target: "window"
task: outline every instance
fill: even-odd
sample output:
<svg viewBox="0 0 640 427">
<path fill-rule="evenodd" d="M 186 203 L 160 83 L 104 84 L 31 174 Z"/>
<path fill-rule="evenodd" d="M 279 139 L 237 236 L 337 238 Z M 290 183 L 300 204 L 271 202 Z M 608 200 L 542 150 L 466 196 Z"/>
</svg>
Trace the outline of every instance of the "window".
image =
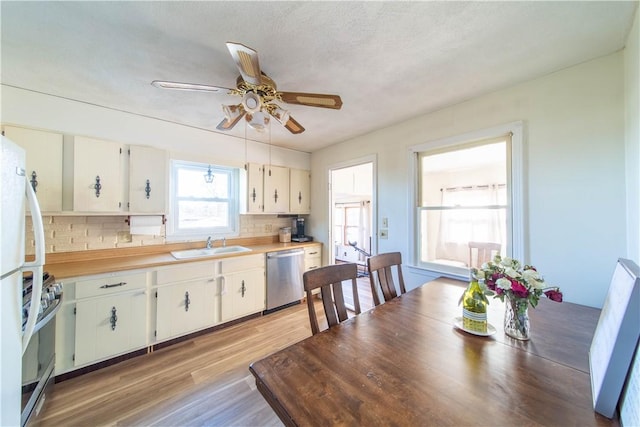
<svg viewBox="0 0 640 427">
<path fill-rule="evenodd" d="M 238 231 L 239 192 L 238 188 L 239 174 L 238 169 L 190 162 L 173 160 L 171 166 L 172 171 L 171 232 L 172 237 L 199 237 L 214 235 L 237 235 Z M 205 178 L 210 169 L 213 179 L 208 182 Z"/>
<path fill-rule="evenodd" d="M 413 148 L 416 158 L 416 198 L 415 225 L 416 229 L 415 256 L 417 266 L 446 273 L 468 276 L 469 267 L 477 267 L 481 261 L 478 247 L 490 247 L 493 253 L 511 256 L 520 256 L 522 251 L 521 232 L 520 184 L 521 167 L 514 168 L 514 160 L 520 166 L 521 127 L 517 126 L 518 135 L 514 138 L 512 132 L 500 134 L 495 130 L 482 132 L 481 137 L 468 135 L 445 141 L 441 141 Z M 514 157 L 514 139 L 517 145 Z"/>
<path fill-rule="evenodd" d="M 361 203 L 336 203 L 335 208 L 335 236 L 337 240 L 337 244 L 344 245 L 349 245 L 349 242 L 360 242 L 362 223 L 363 207 Z"/>
</svg>

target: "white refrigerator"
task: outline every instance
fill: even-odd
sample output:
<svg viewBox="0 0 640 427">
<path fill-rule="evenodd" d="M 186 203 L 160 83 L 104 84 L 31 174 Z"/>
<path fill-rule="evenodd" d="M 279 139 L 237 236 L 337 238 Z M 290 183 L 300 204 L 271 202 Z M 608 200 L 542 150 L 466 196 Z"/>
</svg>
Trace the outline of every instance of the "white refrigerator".
<svg viewBox="0 0 640 427">
<path fill-rule="evenodd" d="M 25 172 L 25 151 L 2 135 L 1 139 L 0 224 L 0 239 L 1 243 L 0 262 L 0 408 L 0 426 L 19 426 L 21 422 L 22 355 L 27 346 L 32 335 L 40 305 L 44 259 L 44 235 L 41 215 L 35 194 Z M 27 322 L 23 328 L 22 313 L 22 284 L 23 272 L 32 272 L 34 277 L 32 299 L 35 303 L 31 304 Z M 25 206 L 27 202 L 33 221 L 33 231 L 36 244 L 35 251 L 35 260 L 25 263 Z"/>
</svg>

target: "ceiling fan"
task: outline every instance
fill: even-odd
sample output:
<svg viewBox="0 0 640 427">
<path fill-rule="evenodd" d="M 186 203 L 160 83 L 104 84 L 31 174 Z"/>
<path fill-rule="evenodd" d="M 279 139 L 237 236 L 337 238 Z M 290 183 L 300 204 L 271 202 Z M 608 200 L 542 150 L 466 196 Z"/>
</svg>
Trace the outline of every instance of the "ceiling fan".
<svg viewBox="0 0 640 427">
<path fill-rule="evenodd" d="M 240 104 L 222 106 L 226 118 L 218 124 L 217 129 L 224 131 L 232 129 L 242 117 L 246 118 L 248 124 L 255 129 L 262 130 L 269 124 L 270 116 L 274 118 L 293 134 L 299 134 L 305 130 L 288 112 L 278 105 L 275 101 L 292 104 L 335 109 L 341 109 L 342 101 L 338 95 L 278 91 L 275 82 L 260 69 L 258 55 L 256 51 L 242 44 L 228 41 L 226 44 L 240 72 L 234 89 L 216 86 L 155 80 L 151 84 L 160 88 L 183 90 L 213 92 L 222 92 L 232 95 L 236 95 L 242 98 Z"/>
</svg>

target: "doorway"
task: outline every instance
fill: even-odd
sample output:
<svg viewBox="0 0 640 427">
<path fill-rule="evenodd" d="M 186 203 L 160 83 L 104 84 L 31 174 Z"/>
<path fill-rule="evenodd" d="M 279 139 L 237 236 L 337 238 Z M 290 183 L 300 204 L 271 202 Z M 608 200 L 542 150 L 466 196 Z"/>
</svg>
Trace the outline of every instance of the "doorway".
<svg viewBox="0 0 640 427">
<path fill-rule="evenodd" d="M 356 160 L 346 164 L 337 165 L 329 169 L 330 191 L 329 199 L 330 203 L 330 238 L 333 254 L 330 260 L 332 264 L 350 262 L 358 264 L 359 286 L 359 294 L 361 301 L 369 299 L 370 295 L 363 295 L 363 292 L 370 294 L 370 288 L 368 282 L 366 263 L 366 257 L 376 252 L 376 242 L 374 238 L 374 223 L 376 215 L 375 184 L 375 157 Z M 344 292 L 347 305 L 351 305 L 351 292 Z"/>
</svg>

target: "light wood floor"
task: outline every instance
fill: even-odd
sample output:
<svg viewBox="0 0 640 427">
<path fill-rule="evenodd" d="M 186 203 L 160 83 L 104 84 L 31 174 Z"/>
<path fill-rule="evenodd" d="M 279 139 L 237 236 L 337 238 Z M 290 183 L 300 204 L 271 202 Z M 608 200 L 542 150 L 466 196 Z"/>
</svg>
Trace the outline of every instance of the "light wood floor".
<svg viewBox="0 0 640 427">
<path fill-rule="evenodd" d="M 56 384 L 43 415 L 41 426 L 200 426 L 281 426 L 281 422 L 256 389 L 254 380 L 248 369 L 252 362 L 287 346 L 311 336 L 306 304 L 301 304 L 205 335 L 78 377 Z M 360 301 L 363 312 L 373 306 L 367 277 L 358 280 Z M 321 304 L 317 300 L 316 307 L 319 319 L 324 319 Z"/>
</svg>

